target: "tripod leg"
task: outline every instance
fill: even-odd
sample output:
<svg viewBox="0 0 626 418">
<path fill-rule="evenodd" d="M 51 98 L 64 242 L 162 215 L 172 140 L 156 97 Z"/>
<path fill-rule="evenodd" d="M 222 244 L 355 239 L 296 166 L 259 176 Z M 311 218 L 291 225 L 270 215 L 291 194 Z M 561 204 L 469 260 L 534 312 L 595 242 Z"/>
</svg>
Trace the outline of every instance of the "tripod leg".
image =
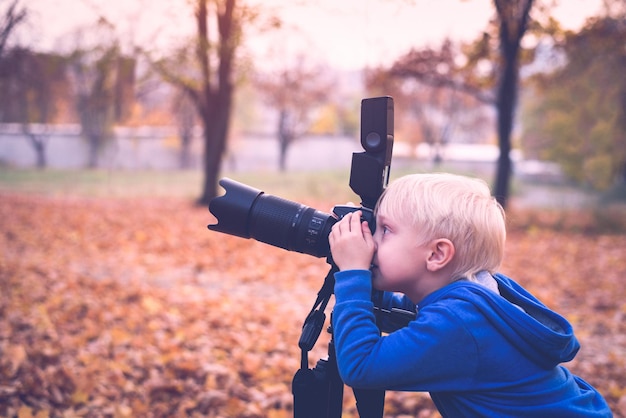
<svg viewBox="0 0 626 418">
<path fill-rule="evenodd" d="M 356 400 L 356 405 L 360 418 L 378 418 L 383 417 L 384 412 L 385 392 L 384 390 L 376 390 L 354 389 L 353 390 Z"/>
<path fill-rule="evenodd" d="M 318 395 L 318 383 L 313 370 L 307 369 L 300 369 L 295 375 L 292 384 L 292 390 L 294 402 L 294 418 L 319 418 L 321 413 Z"/>
<path fill-rule="evenodd" d="M 299 369 L 294 378 L 292 384 L 292 392 L 294 396 L 294 418 L 341 418 L 342 414 L 343 398 L 343 392 L 344 386 L 339 376 L 335 360 L 331 356 L 329 350 L 329 358 L 319 360 L 314 369 Z"/>
<path fill-rule="evenodd" d="M 333 341 L 331 337 L 329 344 L 329 355 L 327 365 L 327 369 L 328 389 L 329 393 L 328 398 L 328 417 L 337 418 L 341 418 L 342 414 L 344 383 L 339 375 Z"/>
</svg>

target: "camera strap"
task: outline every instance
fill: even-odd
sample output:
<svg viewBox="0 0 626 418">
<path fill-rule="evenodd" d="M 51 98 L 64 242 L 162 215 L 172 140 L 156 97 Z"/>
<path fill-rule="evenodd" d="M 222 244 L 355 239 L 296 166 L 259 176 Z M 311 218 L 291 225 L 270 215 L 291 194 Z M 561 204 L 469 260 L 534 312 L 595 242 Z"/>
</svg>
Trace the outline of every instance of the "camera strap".
<svg viewBox="0 0 626 418">
<path fill-rule="evenodd" d="M 313 348 L 319 337 L 325 322 L 326 318 L 325 310 L 334 291 L 334 275 L 339 269 L 333 264 L 327 275 L 321 288 L 318 292 L 316 300 L 303 325 L 301 337 L 298 344 L 301 350 L 301 369 L 308 369 L 308 353 Z"/>
</svg>

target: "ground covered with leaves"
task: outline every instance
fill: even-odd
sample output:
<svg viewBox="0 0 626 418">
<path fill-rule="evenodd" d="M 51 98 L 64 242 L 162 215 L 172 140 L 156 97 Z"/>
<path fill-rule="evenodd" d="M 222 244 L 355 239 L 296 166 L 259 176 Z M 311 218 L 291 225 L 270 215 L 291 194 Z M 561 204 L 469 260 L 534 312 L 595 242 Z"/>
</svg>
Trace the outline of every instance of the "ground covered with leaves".
<svg viewBox="0 0 626 418">
<path fill-rule="evenodd" d="M 182 416 L 233 417 L 292 417 L 291 379 L 299 366 L 298 340 L 303 320 L 310 309 L 328 268 L 325 261 L 256 242 L 207 231 L 206 224 L 214 222 L 208 210 L 177 199 L 110 199 L 7 194 L 0 195 L 0 417 L 171 417 Z M 527 225 L 511 228 L 503 270 L 573 322 L 583 348 L 569 367 L 597 387 L 605 395 L 617 417 L 626 417 L 626 234 L 593 233 L 575 228 L 547 228 Z M 438 417 L 427 395 L 387 392 L 385 416 Z M 326 353 L 327 337 L 323 334 L 310 356 L 311 366 Z M 353 400 L 346 389 L 344 416 L 356 416 Z M 323 210 L 332 204 L 305 202 Z"/>
</svg>

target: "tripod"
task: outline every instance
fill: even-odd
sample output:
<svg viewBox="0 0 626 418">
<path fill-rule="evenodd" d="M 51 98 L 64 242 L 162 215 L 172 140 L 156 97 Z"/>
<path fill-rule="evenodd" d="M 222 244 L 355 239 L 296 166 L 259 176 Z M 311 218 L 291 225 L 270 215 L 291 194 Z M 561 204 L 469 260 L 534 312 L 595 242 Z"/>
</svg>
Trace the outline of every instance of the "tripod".
<svg viewBox="0 0 626 418">
<path fill-rule="evenodd" d="M 331 263 L 331 267 L 317 296 L 316 302 L 305 320 L 299 343 L 301 351 L 301 365 L 294 377 L 292 384 L 292 391 L 294 398 L 294 418 L 341 418 L 342 414 L 344 384 L 339 375 L 332 335 L 332 325 L 328 328 L 331 335 L 328 350 L 328 358 L 319 360 L 313 370 L 308 368 L 308 353 L 313 347 L 318 339 L 325 322 L 326 316 L 324 312 L 334 290 L 334 273 L 338 271 L 335 265 Z M 365 390 L 353 388 L 357 404 L 357 409 L 361 418 L 374 418 L 383 416 L 385 390 Z"/>
</svg>

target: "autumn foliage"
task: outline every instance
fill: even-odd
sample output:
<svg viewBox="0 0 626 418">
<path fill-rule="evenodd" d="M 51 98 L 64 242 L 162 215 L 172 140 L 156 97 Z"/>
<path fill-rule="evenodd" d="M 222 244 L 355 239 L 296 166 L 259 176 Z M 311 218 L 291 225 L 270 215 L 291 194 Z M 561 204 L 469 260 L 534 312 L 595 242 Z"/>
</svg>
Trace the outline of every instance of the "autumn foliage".
<svg viewBox="0 0 626 418">
<path fill-rule="evenodd" d="M 299 365 L 298 339 L 303 321 L 329 268 L 324 260 L 279 249 L 272 246 L 208 231 L 206 225 L 214 221 L 208 210 L 177 199 L 113 199 L 0 194 L 0 416 L 16 417 L 285 417 L 292 416 L 291 380 Z M 520 281 L 550 306 L 566 316 L 574 325 L 583 347 L 569 367 L 603 392 L 617 417 L 626 417 L 626 236 L 536 227 L 516 227 L 511 229 L 503 272 Z M 438 416 L 427 394 L 387 393 L 386 416 Z M 326 354 L 327 336 L 323 335 L 310 356 L 311 365 Z M 357 416 L 347 390 L 344 411 L 347 416 Z"/>
</svg>

